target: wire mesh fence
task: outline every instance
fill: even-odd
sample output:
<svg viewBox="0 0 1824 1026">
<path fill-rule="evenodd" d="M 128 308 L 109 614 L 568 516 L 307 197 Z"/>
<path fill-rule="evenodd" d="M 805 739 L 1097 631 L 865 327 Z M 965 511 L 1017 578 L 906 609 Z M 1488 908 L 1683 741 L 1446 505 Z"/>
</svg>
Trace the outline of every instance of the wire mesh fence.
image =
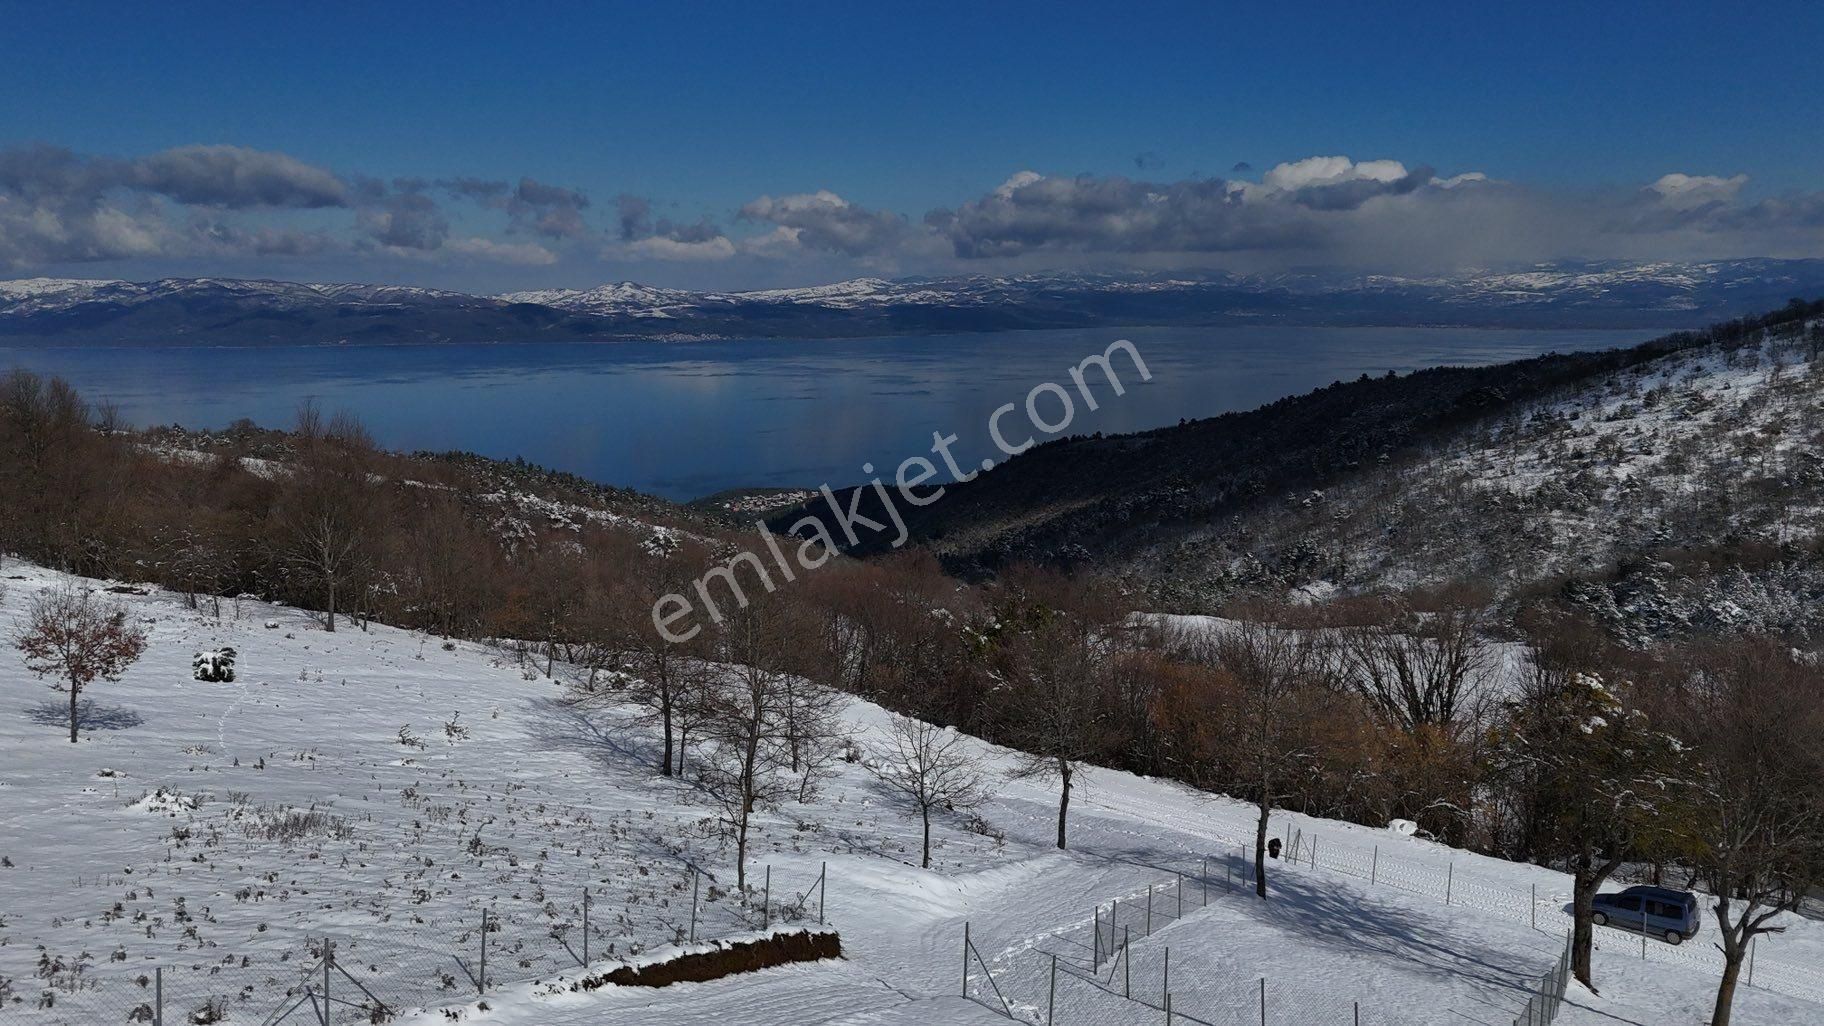
<svg viewBox="0 0 1824 1026">
<path fill-rule="evenodd" d="M 315 936 L 271 939 L 260 957 L 210 954 L 213 942 L 197 945 L 167 962 L 59 958 L 39 951 L 36 963 L 12 964 L 0 947 L 0 1021 L 67 1026 L 134 1024 L 314 1023 L 322 1025 L 386 1022 L 403 1011 L 477 1001 L 503 985 L 577 974 L 585 966 L 613 962 L 671 944 L 684 945 L 794 925 L 826 922 L 827 865 L 813 875 L 779 873 L 770 866 L 755 867 L 746 887 L 726 887 L 697 870 L 652 888 L 657 897 L 630 903 L 623 888 L 599 882 L 565 895 L 538 893 L 536 901 L 508 900 L 481 880 L 465 888 L 444 887 L 405 916 L 342 930 L 326 923 Z"/>
<path fill-rule="evenodd" d="M 966 923 L 962 952 L 962 994 L 1014 1021 L 1036 1024 L 1180 1023 L 1189 1026 L 1304 1026 L 1323 1023 L 1392 1026 L 1405 1020 L 1398 1010 L 1366 1008 L 1353 999 L 1284 979 L 1239 975 L 1190 945 L 1173 950 L 1169 928 L 1246 890 L 1245 864 L 1239 852 L 1149 864 L 1144 871 L 1161 874 L 1145 885 L 1097 904 L 1083 921 L 1030 945 L 1015 945 L 997 954 L 983 956 L 984 936 Z"/>
<path fill-rule="evenodd" d="M 1556 1018 L 1563 1004 L 1571 972 L 1572 950 L 1572 938 L 1567 934 L 1565 946 L 1553 968 L 1538 981 L 1536 992 L 1530 995 L 1528 1002 L 1521 1015 L 1514 1020 L 1514 1026 L 1549 1026 Z"/>
<path fill-rule="evenodd" d="M 1281 824 L 1274 836 L 1280 843 L 1282 864 L 1331 871 L 1441 902 L 1448 906 L 1472 908 L 1549 932 L 1564 928 L 1568 921 L 1566 896 L 1543 891 L 1535 884 L 1525 890 L 1499 886 L 1458 873 L 1454 861 L 1443 864 L 1402 857 L 1389 846 L 1373 845 L 1365 847 L 1307 833 L 1291 824 Z M 1596 927 L 1596 948 L 1636 955 L 1649 962 L 1691 966 L 1721 974 L 1725 963 L 1720 952 L 1712 944 L 1669 944 L 1637 932 L 1608 927 Z M 1752 983 L 1744 970 L 1742 985 L 1756 986 L 1801 999 L 1824 1002 L 1824 967 L 1794 961 L 1760 951 Z M 1244 861 L 1253 854 L 1253 841 L 1236 839 L 1237 850 Z"/>
</svg>

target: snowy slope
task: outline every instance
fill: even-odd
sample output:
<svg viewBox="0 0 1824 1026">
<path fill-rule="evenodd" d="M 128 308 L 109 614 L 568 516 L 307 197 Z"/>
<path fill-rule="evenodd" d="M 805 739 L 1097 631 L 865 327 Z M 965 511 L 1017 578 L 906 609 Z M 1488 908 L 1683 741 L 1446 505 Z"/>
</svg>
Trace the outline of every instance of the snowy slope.
<svg viewBox="0 0 1824 1026">
<path fill-rule="evenodd" d="M 1397 460 L 1364 468 L 1319 492 L 1287 497 L 1234 524 L 1213 524 L 1188 532 L 1182 543 L 1147 554 L 1144 568 L 1200 587 L 1280 579 L 1290 589 L 1356 592 L 1431 586 L 1454 580 L 1476 580 L 1508 593 L 1554 577 L 1599 574 L 1619 560 L 1652 577 L 1627 584 L 1614 596 L 1586 595 L 1622 635 L 1659 636 L 1704 629 L 1768 629 L 1824 639 L 1815 599 L 1824 588 L 1824 570 L 1798 555 L 1824 528 L 1823 385 L 1818 346 L 1824 327 L 1814 323 L 1742 348 L 1705 347 L 1677 352 L 1534 402 L 1521 404 Z M 1739 571 L 1724 557 L 1692 572 L 1718 579 L 1679 584 L 1684 569 L 1655 570 L 1663 553 L 1725 546 L 1792 550 L 1780 563 L 1742 559 Z"/>
<path fill-rule="evenodd" d="M 602 1023 L 904 1023 L 1005 1021 L 979 968 L 967 1002 L 960 993 L 963 923 L 1016 1015 L 1041 1022 L 1053 953 L 1064 963 L 1059 1022 L 1152 1023 L 1160 1014 L 1116 994 L 1157 992 L 1170 946 L 1175 1010 L 1213 1022 L 1250 1022 L 1264 977 L 1272 1023 L 1344 1022 L 1358 1000 L 1367 1023 L 1510 1023 L 1563 943 L 1564 877 L 1347 825 L 1283 814 L 1271 826 L 1316 861 L 1278 874 L 1272 903 L 1227 890 L 1253 826 L 1249 807 L 1109 770 L 1086 773 L 1073 805 L 1073 852 L 1050 848 L 1055 796 L 1043 782 L 1003 782 L 983 817 L 1004 839 L 940 822 L 933 871 L 916 869 L 916 825 L 857 766 L 844 764 L 816 800 L 765 812 L 758 826 L 753 883 L 771 866 L 773 920 L 816 919 L 812 882 L 828 863 L 827 919 L 842 934 L 846 959 L 691 987 L 571 994 L 582 891 L 592 894 L 591 957 L 601 961 L 661 949 L 688 931 L 693 866 L 702 872 L 701 936 L 726 936 L 760 927 L 759 897 L 731 896 L 731 855 L 691 786 L 653 775 L 653 734 L 614 710 L 579 712 L 556 703 L 557 686 L 499 652 L 385 628 L 328 634 L 301 612 L 246 603 L 217 620 L 185 609 L 176 595 L 122 596 L 152 633 L 149 654 L 121 683 L 96 687 L 82 744 L 61 738 L 58 697 L 0 657 L 0 849 L 0 991 L 12 994 L 0 1022 L 118 1023 L 147 993 L 135 980 L 163 966 L 168 1018 L 221 995 L 234 1022 L 259 1022 L 313 971 L 316 939 L 329 935 L 350 972 L 392 1005 L 448 1007 L 463 1021 L 563 1026 Z M 1563 1023 L 1700 1022 L 1715 976 L 1699 944 L 1664 950 L 1608 937 L 1598 967 L 1606 997 L 1575 995 Z M 1824 962 L 1824 928 L 1803 922 L 1760 952 L 1761 983 L 1737 999 L 1741 1023 L 1824 1021 L 1823 985 L 1804 969 Z M 1116 980 L 1096 956 L 1089 926 L 1115 901 L 1132 939 L 1130 975 Z M 58 575 L 9 561 L 1 571 L 0 622 L 10 622 Z M 236 684 L 191 681 L 191 654 L 225 645 L 239 650 Z M 483 907 L 493 916 L 485 1013 L 456 954 L 473 967 Z M 864 749 L 885 714 L 857 701 L 846 714 Z M 441 1011 L 401 1021 L 449 1022 Z M 1150 892 L 1154 936 L 1143 938 Z"/>
</svg>

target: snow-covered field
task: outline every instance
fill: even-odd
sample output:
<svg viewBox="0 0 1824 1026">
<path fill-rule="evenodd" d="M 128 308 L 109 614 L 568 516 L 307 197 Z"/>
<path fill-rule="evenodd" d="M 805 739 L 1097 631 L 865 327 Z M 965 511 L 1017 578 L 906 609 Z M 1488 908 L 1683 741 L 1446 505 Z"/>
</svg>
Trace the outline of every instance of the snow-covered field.
<svg viewBox="0 0 1824 1026">
<path fill-rule="evenodd" d="M 216 621 L 161 593 L 120 597 L 151 632 L 150 651 L 122 682 L 95 687 L 82 744 L 66 742 L 58 695 L 25 673 L 10 649 L 0 660 L 0 1022 L 127 1023 L 162 967 L 167 1024 L 218 998 L 230 1023 L 262 1023 L 316 972 L 322 938 L 336 942 L 339 964 L 408 1022 L 753 1024 L 1003 1022 L 1000 999 L 1027 1021 L 1044 1022 L 1056 954 L 1058 1023 L 1156 1023 L 1162 998 L 1168 947 L 1173 1008 L 1183 1021 L 1258 1023 L 1263 978 L 1270 1023 L 1352 1023 L 1412 1024 L 1511 1023 L 1563 946 L 1568 882 L 1560 875 L 1335 822 L 1276 815 L 1273 834 L 1296 840 L 1307 864 L 1279 871 L 1269 903 L 1236 888 L 1253 810 L 1167 783 L 1096 769 L 1079 781 L 1068 854 L 1050 847 L 1056 797 L 1045 783 L 1003 780 L 982 816 L 1000 836 L 940 822 L 932 871 L 917 869 L 918 826 L 860 766 L 844 763 L 814 801 L 768 810 L 758 820 L 751 883 L 772 879 L 771 903 L 733 893 L 732 844 L 723 843 L 711 806 L 687 783 L 655 775 L 653 735 L 619 711 L 566 708 L 554 683 L 494 650 L 387 628 L 329 633 L 300 611 L 244 603 Z M 569 993 L 581 956 L 583 892 L 590 893 L 590 957 L 601 967 L 688 939 L 695 883 L 700 939 L 818 918 L 814 881 L 828 864 L 826 918 L 841 933 L 846 958 L 695 985 Z M 1597 959 L 1601 998 L 1574 989 L 1561 1023 L 1703 1023 L 1717 975 L 1706 936 L 1677 950 L 1611 933 Z M 1824 1023 L 1824 926 L 1802 921 L 1758 950 L 1757 981 L 1738 995 L 1738 1023 Z M 9 561 L 1 570 L 0 626 L 7 628 L 58 575 Z M 1112 973 L 1091 926 L 1115 901 L 1133 948 Z M 228 645 L 239 651 L 235 684 L 192 681 L 192 654 Z M 886 714 L 856 701 L 845 714 L 864 750 Z M 484 908 L 489 914 L 487 995 L 474 993 Z M 962 997 L 964 922 L 982 959 Z M 354 996 L 339 975 L 331 992 Z"/>
</svg>

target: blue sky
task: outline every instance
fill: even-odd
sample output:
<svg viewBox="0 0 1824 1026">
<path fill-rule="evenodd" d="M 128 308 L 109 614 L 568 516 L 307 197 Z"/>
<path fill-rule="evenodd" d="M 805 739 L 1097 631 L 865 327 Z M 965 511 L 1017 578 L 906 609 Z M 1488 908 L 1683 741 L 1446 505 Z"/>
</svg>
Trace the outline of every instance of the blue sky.
<svg viewBox="0 0 1824 1026">
<path fill-rule="evenodd" d="M 277 277 L 383 277 L 482 290 L 632 277 L 691 286 L 782 284 L 847 276 L 1069 266 L 1378 267 L 1369 241 L 1387 237 L 1386 270 L 1503 261 L 1487 238 L 1443 237 L 1440 223 L 1469 221 L 1479 236 L 1512 232 L 1511 258 L 1821 255 L 1824 69 L 1815 54 L 1824 15 L 1811 5 L 1321 5 L 632 5 L 67 5 L 11 8 L 0 68 L 0 148 L 0 256 L 10 274 L 230 273 Z M 87 176 L 90 191 L 71 196 L 70 171 L 201 145 L 283 157 L 351 183 L 341 200 L 216 199 L 192 187 L 147 186 L 141 170 Z M 524 180 L 573 192 L 573 217 L 561 234 L 538 203 L 513 218 L 500 198 L 452 194 L 447 182 Z M 1279 215 L 1260 191 L 1210 189 L 1210 181 L 1259 184 L 1274 167 L 1325 155 L 1400 165 L 1314 166 L 1284 176 Z M 1048 179 L 1005 197 L 994 191 L 1025 170 Z M 1665 175 L 1691 176 L 1667 214 Z M 47 171 L 46 148 L 68 152 L 60 172 Z M 41 238 L 47 212 L 70 221 Z"/>
</svg>

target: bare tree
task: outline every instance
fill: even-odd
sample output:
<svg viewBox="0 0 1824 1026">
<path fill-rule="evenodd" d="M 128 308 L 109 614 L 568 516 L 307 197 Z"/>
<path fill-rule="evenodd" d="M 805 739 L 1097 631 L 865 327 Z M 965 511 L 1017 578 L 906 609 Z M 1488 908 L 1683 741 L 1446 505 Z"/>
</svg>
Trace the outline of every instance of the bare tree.
<svg viewBox="0 0 1824 1026">
<path fill-rule="evenodd" d="M 1205 643 L 1214 663 L 1226 672 L 1235 684 L 1235 705 L 1226 718 L 1228 737 L 1249 789 L 1254 792 L 1258 811 L 1255 852 L 1256 895 L 1267 897 L 1266 854 L 1268 825 L 1274 802 L 1322 745 L 1318 729 L 1327 695 L 1316 684 L 1319 668 L 1310 634 L 1275 625 L 1285 611 L 1262 606 L 1216 628 Z"/>
<path fill-rule="evenodd" d="M 363 428 L 351 418 L 339 415 L 325 426 L 319 411 L 308 403 L 299 411 L 295 434 L 299 455 L 279 504 L 278 515 L 285 536 L 287 560 L 293 568 L 322 589 L 326 631 L 335 631 L 339 596 L 353 579 L 359 578 L 367 563 L 366 543 L 374 517 L 375 494 L 367 479 L 374 444 Z"/>
<path fill-rule="evenodd" d="M 782 740 L 786 747 L 789 771 L 797 778 L 797 800 L 802 804 L 815 798 L 819 784 L 827 778 L 842 752 L 847 750 L 850 735 L 841 717 L 841 711 L 847 700 L 841 693 L 795 671 L 785 675 L 781 683 Z"/>
<path fill-rule="evenodd" d="M 1495 671 L 1492 651 L 1482 635 L 1483 610 L 1473 596 L 1446 596 L 1426 609 L 1404 597 L 1372 603 L 1367 616 L 1331 631 L 1336 662 L 1344 681 L 1391 723 L 1410 733 L 1425 727 L 1453 727 L 1474 710 Z"/>
<path fill-rule="evenodd" d="M 1060 784 L 1055 846 L 1068 848 L 1068 812 L 1079 764 L 1107 750 L 1110 730 L 1105 691 L 1109 641 L 1088 618 L 1050 605 L 1035 603 L 998 613 L 1000 624 L 1013 626 L 998 637 L 990 658 L 990 673 L 999 680 L 1012 722 L 1011 737 L 1019 750 L 1013 774 L 1016 778 L 1056 778 Z"/>
<path fill-rule="evenodd" d="M 869 763 L 868 769 L 892 792 L 912 806 L 920 816 L 923 834 L 921 868 L 929 868 L 931 861 L 931 818 L 934 811 L 967 811 L 983 803 L 989 796 L 983 784 L 982 766 L 969 750 L 967 739 L 955 730 L 908 717 L 894 716 L 886 731 L 886 746 L 878 759 Z"/>
<path fill-rule="evenodd" d="M 1698 869 L 1716 895 L 1715 913 L 1725 962 L 1711 1021 L 1714 1026 L 1729 1026 L 1738 978 L 1756 935 L 1783 932 L 1779 917 L 1798 908 L 1812 886 L 1824 877 L 1824 698 L 1824 680 L 1816 668 L 1800 662 L 1769 640 L 1733 640 L 1727 646 L 1700 653 L 1689 691 L 1687 729 L 1697 746 L 1702 788 Z"/>
<path fill-rule="evenodd" d="M 747 855 L 752 817 L 757 808 L 784 800 L 796 791 L 795 783 L 785 772 L 790 762 L 790 746 L 785 732 L 787 666 L 795 642 L 791 619 L 782 600 L 769 595 L 727 614 L 717 633 L 723 667 L 706 681 L 706 719 L 701 728 L 704 741 L 697 768 L 698 785 L 722 809 L 723 817 L 736 840 L 737 886 L 745 888 Z"/>
<path fill-rule="evenodd" d="M 56 677 L 68 691 L 70 702 L 70 743 L 77 743 L 79 722 L 78 701 L 81 692 L 98 680 L 115 681 L 143 654 L 147 643 L 146 633 L 137 625 L 129 623 L 125 609 L 117 604 L 95 599 L 89 593 L 67 585 L 40 596 L 31 607 L 24 627 L 14 640 L 29 670 L 41 678 Z"/>
<path fill-rule="evenodd" d="M 586 673 L 571 687 L 571 700 L 578 703 L 629 700 L 640 709 L 640 719 L 659 728 L 663 743 L 657 762 L 662 776 L 682 775 L 691 730 L 714 712 L 711 682 L 727 670 L 708 661 L 715 653 L 711 635 L 698 635 L 685 642 L 670 641 L 653 628 L 651 610 L 658 597 L 686 589 L 697 565 L 677 551 L 650 552 L 631 545 L 620 547 L 604 537 L 591 546 L 591 586 L 582 601 L 580 632 L 587 640 L 579 660 Z"/>
</svg>

